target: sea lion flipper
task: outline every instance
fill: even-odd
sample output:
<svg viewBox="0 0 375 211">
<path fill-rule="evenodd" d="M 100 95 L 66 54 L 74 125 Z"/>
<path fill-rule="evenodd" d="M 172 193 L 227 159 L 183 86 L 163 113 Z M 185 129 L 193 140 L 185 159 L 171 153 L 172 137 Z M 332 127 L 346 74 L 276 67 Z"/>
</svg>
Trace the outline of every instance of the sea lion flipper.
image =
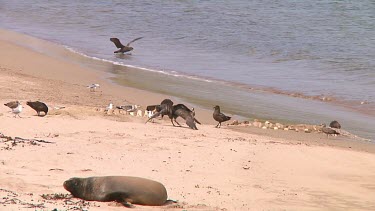
<svg viewBox="0 0 375 211">
<path fill-rule="evenodd" d="M 134 208 L 136 207 L 132 204 L 128 202 L 120 202 L 122 205 L 128 208 Z"/>
<path fill-rule="evenodd" d="M 128 208 L 133 208 L 136 206 L 132 205 L 133 200 L 129 198 L 129 194 L 128 194 L 124 192 L 112 192 L 114 193 L 106 194 L 104 201 L 108 201 L 113 200 L 119 203 Z"/>
</svg>

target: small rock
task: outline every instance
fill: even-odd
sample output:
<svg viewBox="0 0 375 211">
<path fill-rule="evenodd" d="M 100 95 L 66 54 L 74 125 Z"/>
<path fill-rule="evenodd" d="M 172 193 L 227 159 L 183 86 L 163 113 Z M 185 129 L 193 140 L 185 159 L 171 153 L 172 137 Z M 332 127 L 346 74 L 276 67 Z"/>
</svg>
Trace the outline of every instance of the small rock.
<svg viewBox="0 0 375 211">
<path fill-rule="evenodd" d="M 279 128 L 275 126 L 276 127 L 273 127 L 274 130 L 278 130 Z"/>
<path fill-rule="evenodd" d="M 280 129 L 283 129 L 284 127 L 285 126 L 279 123 L 277 123 L 274 125 Z"/>
<path fill-rule="evenodd" d="M 267 127 L 265 126 L 263 126 L 262 129 L 267 129 Z"/>
<path fill-rule="evenodd" d="M 250 122 L 246 120 L 242 122 L 244 123 L 242 124 L 246 124 L 246 125 L 250 124 Z"/>
<path fill-rule="evenodd" d="M 239 125 L 239 121 L 238 120 L 234 120 L 231 124 L 232 125 Z"/>
<path fill-rule="evenodd" d="M 260 128 L 262 127 L 262 123 L 260 122 L 253 122 L 253 126 Z"/>
<path fill-rule="evenodd" d="M 304 132 L 307 133 L 311 133 L 312 131 L 306 128 L 305 130 L 304 128 Z"/>
</svg>

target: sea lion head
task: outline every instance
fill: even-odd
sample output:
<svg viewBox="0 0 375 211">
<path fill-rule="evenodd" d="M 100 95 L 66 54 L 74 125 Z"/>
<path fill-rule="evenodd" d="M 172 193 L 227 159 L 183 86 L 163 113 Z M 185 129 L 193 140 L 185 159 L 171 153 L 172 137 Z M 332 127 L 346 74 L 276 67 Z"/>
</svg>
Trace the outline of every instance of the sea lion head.
<svg viewBox="0 0 375 211">
<path fill-rule="evenodd" d="M 78 198 L 82 197 L 83 192 L 84 188 L 83 189 L 84 183 L 84 179 L 80 178 L 79 178 L 73 177 L 75 178 L 70 178 L 70 179 L 65 181 L 63 184 L 64 188 L 71 193 L 74 197 L 78 197 Z"/>
</svg>

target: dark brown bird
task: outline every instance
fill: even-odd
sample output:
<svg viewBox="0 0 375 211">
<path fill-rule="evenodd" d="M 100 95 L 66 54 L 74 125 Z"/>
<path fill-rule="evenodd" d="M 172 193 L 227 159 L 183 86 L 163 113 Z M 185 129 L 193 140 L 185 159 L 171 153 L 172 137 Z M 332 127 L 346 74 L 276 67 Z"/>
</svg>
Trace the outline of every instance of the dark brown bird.
<svg viewBox="0 0 375 211">
<path fill-rule="evenodd" d="M 181 125 L 175 120 L 179 117 L 180 117 L 186 120 L 186 124 L 192 129 L 194 130 L 198 130 L 195 123 L 202 124 L 194 117 L 195 113 L 183 104 L 178 104 L 174 106 L 173 107 L 173 116 L 172 114 L 173 119 L 171 119 L 173 126 L 175 126 L 173 122 L 174 120 L 180 127 Z"/>
<path fill-rule="evenodd" d="M 161 115 L 163 117 L 164 115 L 168 115 L 171 120 L 173 119 L 173 102 L 169 99 L 164 99 L 159 106 L 155 107 L 157 108 L 155 109 L 160 111 L 156 111 L 156 113 L 151 116 L 146 122 L 146 123 L 155 118 Z"/>
<path fill-rule="evenodd" d="M 144 37 L 139 37 L 133 40 L 126 44 L 128 45 L 125 46 L 123 45 L 118 38 L 110 38 L 110 42 L 111 40 L 119 50 L 113 52 L 116 53 L 123 53 L 128 52 L 133 50 L 133 47 L 130 46 L 130 44 L 138 40 L 143 38 Z"/>
<path fill-rule="evenodd" d="M 37 112 L 38 116 L 40 116 L 40 113 L 43 112 L 44 112 L 44 116 L 47 115 L 48 111 L 48 108 L 46 104 L 42 102 L 38 101 L 33 102 L 29 101 L 28 100 L 27 105 L 28 105 L 32 108 Z"/>
<path fill-rule="evenodd" d="M 20 103 L 18 102 L 20 101 L 13 101 L 9 102 L 5 104 L 4 105 L 12 109 L 13 109 L 17 108 Z"/>
<path fill-rule="evenodd" d="M 341 126 L 338 121 L 335 120 L 331 122 L 329 126 L 332 128 L 342 129 L 341 128 Z"/>
<path fill-rule="evenodd" d="M 339 135 L 340 133 L 333 129 L 325 126 L 327 125 L 325 124 L 321 125 L 323 126 L 322 128 L 322 132 L 326 134 L 327 135 L 327 139 L 329 135 Z"/>
<path fill-rule="evenodd" d="M 216 124 L 216 128 L 221 127 L 221 123 L 227 121 L 231 119 L 231 117 L 227 116 L 224 114 L 220 112 L 220 108 L 217 104 L 214 108 L 213 118 L 217 121 L 219 122 L 217 126 Z"/>
</svg>

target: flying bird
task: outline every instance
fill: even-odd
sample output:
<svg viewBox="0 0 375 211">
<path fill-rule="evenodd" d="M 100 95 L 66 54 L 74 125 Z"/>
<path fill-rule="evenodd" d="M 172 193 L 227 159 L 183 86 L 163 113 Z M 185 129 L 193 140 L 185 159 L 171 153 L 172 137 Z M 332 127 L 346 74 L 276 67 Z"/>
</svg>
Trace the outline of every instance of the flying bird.
<svg viewBox="0 0 375 211">
<path fill-rule="evenodd" d="M 29 101 L 26 104 L 28 105 L 37 112 L 38 116 L 40 116 L 40 113 L 43 112 L 44 112 L 44 116 L 47 115 L 48 111 L 48 108 L 46 104 L 42 102 L 38 101 L 33 102 Z"/>
<path fill-rule="evenodd" d="M 193 116 L 195 116 L 195 112 L 192 110 L 191 110 L 183 104 L 178 104 L 173 106 L 173 113 L 171 121 L 173 125 L 174 126 L 175 126 L 173 122 L 173 121 L 177 123 L 180 127 L 181 125 L 175 120 L 179 117 L 180 117 L 186 120 L 186 124 L 192 129 L 194 130 L 198 130 L 195 123 L 202 124 Z"/>
<path fill-rule="evenodd" d="M 335 120 L 331 122 L 329 126 L 332 128 L 342 129 L 341 128 L 341 126 L 338 121 Z"/>
<path fill-rule="evenodd" d="M 10 102 L 9 102 L 5 104 L 4 105 L 12 109 L 17 108 L 20 103 L 18 102 L 20 101 L 12 101 Z"/>
<path fill-rule="evenodd" d="M 130 46 L 130 44 L 138 40 L 143 38 L 144 37 L 139 37 L 134 39 L 128 43 L 127 44 L 126 46 L 123 45 L 118 38 L 110 38 L 110 42 L 111 40 L 119 50 L 113 52 L 116 53 L 124 53 L 129 52 L 133 50 L 133 47 Z"/>
<path fill-rule="evenodd" d="M 94 91 L 98 88 L 100 88 L 100 85 L 98 84 L 90 84 L 92 85 L 88 85 L 87 88 L 90 88 L 90 91 Z"/>
<path fill-rule="evenodd" d="M 219 122 L 216 126 L 216 128 L 221 127 L 221 123 L 227 121 L 231 119 L 231 117 L 227 116 L 224 114 L 220 112 L 220 108 L 217 104 L 214 108 L 213 118 L 217 121 Z"/>
</svg>

